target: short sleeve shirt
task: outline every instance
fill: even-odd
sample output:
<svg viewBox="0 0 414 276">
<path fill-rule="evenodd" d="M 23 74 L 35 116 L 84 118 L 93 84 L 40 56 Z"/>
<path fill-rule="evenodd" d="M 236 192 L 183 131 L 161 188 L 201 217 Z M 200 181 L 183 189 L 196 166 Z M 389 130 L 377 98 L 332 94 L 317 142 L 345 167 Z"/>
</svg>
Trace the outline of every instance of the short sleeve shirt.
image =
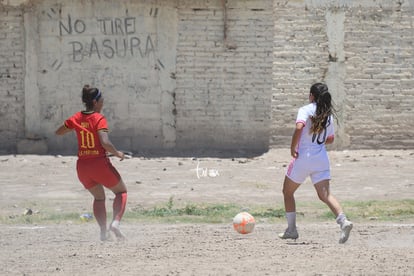
<svg viewBox="0 0 414 276">
<path fill-rule="evenodd" d="M 101 157 L 106 157 L 106 151 L 103 147 L 100 141 L 98 134 L 98 130 L 108 131 L 108 127 L 106 118 L 102 114 L 94 112 L 93 113 L 83 112 L 78 112 L 69 118 L 64 122 L 65 126 L 70 129 L 75 129 L 77 137 L 78 143 L 78 155 L 79 159 L 85 159 Z"/>
<path fill-rule="evenodd" d="M 300 139 L 298 147 L 298 152 L 302 149 L 309 149 L 313 148 L 316 149 L 321 147 L 325 147 L 324 144 L 328 137 L 334 137 L 334 131 L 333 118 L 332 114 L 328 119 L 327 125 L 321 133 L 317 134 L 310 133 L 310 129 L 312 124 L 311 117 L 315 115 L 316 109 L 316 103 L 311 103 L 304 106 L 299 109 L 297 116 L 296 123 L 303 123 L 304 127 Z"/>
</svg>

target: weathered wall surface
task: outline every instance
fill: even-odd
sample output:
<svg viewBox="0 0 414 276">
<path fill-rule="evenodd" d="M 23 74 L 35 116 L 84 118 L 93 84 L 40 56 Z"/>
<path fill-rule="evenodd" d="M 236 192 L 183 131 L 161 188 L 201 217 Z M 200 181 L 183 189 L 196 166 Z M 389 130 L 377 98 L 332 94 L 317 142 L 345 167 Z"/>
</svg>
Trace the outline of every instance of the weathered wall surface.
<svg viewBox="0 0 414 276">
<path fill-rule="evenodd" d="M 414 1 L 350 1 L 308 0 L 310 1 L 275 1 L 274 9 L 275 27 L 274 76 L 271 144 L 275 146 L 288 146 L 291 140 L 285 138 L 293 133 L 292 125 L 295 119 L 297 108 L 306 103 L 311 84 L 317 81 L 325 81 L 330 88 L 337 106 L 339 123 L 335 148 L 414 148 L 414 109 L 414 92 L 413 87 L 414 59 L 413 50 L 414 32 L 413 25 Z"/>
<path fill-rule="evenodd" d="M 273 30 L 272 9 L 272 1 L 191 1 L 179 1 L 178 16 L 180 20 L 178 27 L 179 37 L 177 51 L 177 91 L 176 98 L 177 120 L 177 146 L 181 148 L 190 147 L 199 148 L 207 147 L 235 150 L 241 149 L 260 150 L 267 149 L 269 145 L 272 75 L 272 35 Z"/>
<path fill-rule="evenodd" d="M 346 75 L 344 83 L 345 99 L 343 105 L 344 113 L 344 131 L 349 137 L 350 144 L 354 148 L 414 148 L 414 142 L 414 46 L 414 1 L 392 1 L 387 5 L 381 5 L 371 8 L 361 6 L 347 12 L 345 24 L 345 67 Z"/>
<path fill-rule="evenodd" d="M 265 150 L 269 147 L 284 147 L 289 145 L 297 109 L 307 102 L 309 88 L 315 81 L 325 81 L 330 88 L 338 109 L 337 138 L 335 148 L 414 148 L 413 94 L 413 23 L 414 1 L 380 0 L 343 1 L 325 0 L 210 0 L 160 0 L 122 1 L 2 0 L 0 6 L 0 152 L 45 153 L 74 153 L 76 146 L 73 136 L 55 137 L 54 130 L 67 117 L 82 108 L 80 97 L 81 86 L 87 83 L 100 87 L 105 97 L 104 113 L 109 121 L 112 140 L 120 148 L 131 151 L 152 150 L 178 151 L 200 149 L 223 150 Z"/>
<path fill-rule="evenodd" d="M 177 27 L 177 15 L 175 3 L 170 1 L 158 1 L 156 5 L 149 1 L 40 1 L 26 10 L 25 18 L 27 65 L 25 93 L 32 96 L 26 98 L 26 113 L 32 115 L 26 118 L 26 128 L 29 133 L 46 137 L 50 151 L 74 150 L 75 144 L 72 137 L 55 137 L 53 131 L 65 118 L 82 108 L 80 93 L 83 84 L 90 84 L 101 89 L 105 99 L 104 113 L 109 121 L 113 142 L 125 149 L 134 150 L 150 148 L 167 148 L 175 145 L 175 125 L 173 111 L 174 106 L 175 80 L 170 76 L 175 73 Z"/>
<path fill-rule="evenodd" d="M 269 146 L 272 51 L 272 1 L 170 1 L 73 1 L 46 0 L 42 1 L 24 1 L 15 9 L 23 14 L 17 29 L 24 34 L 25 47 L 19 51 L 26 59 L 18 64 L 25 67 L 25 77 L 17 76 L 24 91 L 12 91 L 22 99 L 14 104 L 25 111 L 20 113 L 20 131 L 13 131 L 8 135 L 18 139 L 30 138 L 17 143 L 17 151 L 26 151 L 31 147 L 39 148 L 35 143 L 38 138 L 47 144 L 49 152 L 73 153 L 76 146 L 73 136 L 55 137 L 53 132 L 69 115 L 82 108 L 80 93 L 82 86 L 87 83 L 98 87 L 103 91 L 106 103 L 103 111 L 109 121 L 112 140 L 118 147 L 132 151 L 149 150 L 192 150 L 196 149 L 229 150 L 237 149 L 266 150 Z M 17 115 L 4 115 L 7 120 Z M 11 149 L 12 143 L 6 149 Z"/>
<path fill-rule="evenodd" d="M 8 6 L 6 7 L 0 6 L 0 152 L 6 152 L 15 150 L 17 140 L 25 138 L 24 120 L 25 116 L 24 107 L 25 96 L 24 89 L 24 41 L 23 12 L 21 8 Z"/>
</svg>

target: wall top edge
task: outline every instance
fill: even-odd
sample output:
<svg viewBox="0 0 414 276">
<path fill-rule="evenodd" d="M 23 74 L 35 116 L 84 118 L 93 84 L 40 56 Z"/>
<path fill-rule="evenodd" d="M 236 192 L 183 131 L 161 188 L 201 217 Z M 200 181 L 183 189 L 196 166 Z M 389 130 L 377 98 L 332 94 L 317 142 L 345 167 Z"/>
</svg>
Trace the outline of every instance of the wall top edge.
<svg viewBox="0 0 414 276">
<path fill-rule="evenodd" d="M 27 4 L 31 1 L 29 0 L 0 0 L 0 6 L 13 6 L 11 7 L 18 6 Z"/>
<path fill-rule="evenodd" d="M 359 8 L 363 7 L 370 8 L 377 8 L 382 9 L 397 8 L 397 7 L 414 9 L 414 0 L 403 1 L 389 0 L 274 0 L 274 5 L 277 6 L 279 5 L 284 6 L 305 6 L 308 8 Z"/>
<path fill-rule="evenodd" d="M 414 10 L 414 0 L 403 1 L 383 0 L 273 0 L 274 5 L 291 6 L 305 6 L 308 8 L 358 8 L 363 7 L 382 8 L 387 9 L 395 7 L 407 8 L 408 7 Z M 33 4 L 33 0 L 0 0 L 0 6 L 6 6 L 17 7 L 17 6 Z M 56 0 L 56 2 L 61 2 L 58 0 Z M 193 1 L 197 2 L 196 0 Z"/>
</svg>

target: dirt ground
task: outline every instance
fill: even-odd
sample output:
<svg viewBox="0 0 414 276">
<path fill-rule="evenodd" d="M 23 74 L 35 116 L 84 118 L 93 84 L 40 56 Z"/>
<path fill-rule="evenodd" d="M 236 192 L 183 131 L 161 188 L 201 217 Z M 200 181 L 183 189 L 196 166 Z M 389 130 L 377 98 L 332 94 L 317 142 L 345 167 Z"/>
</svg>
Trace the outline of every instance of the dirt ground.
<svg viewBox="0 0 414 276">
<path fill-rule="evenodd" d="M 339 229 L 334 221 L 312 222 L 297 218 L 300 237 L 297 241 L 285 241 L 277 238 L 277 233 L 284 230 L 286 222 L 278 223 L 258 221 L 254 232 L 247 235 L 239 235 L 232 229 L 231 222 L 220 224 L 191 224 L 123 223 L 122 228 L 127 237 L 127 241 L 119 242 L 113 241 L 99 242 L 97 224 L 93 221 L 87 223 L 45 224 L 0 224 L 0 275 L 249 275 L 414 275 L 414 219 L 396 222 L 356 221 L 349 241 L 343 245 L 338 245 Z M 288 149 L 273 149 L 262 155 L 250 158 L 208 158 L 204 157 L 172 158 L 146 158 L 138 156 L 124 161 L 113 160 L 128 186 L 129 192 L 128 209 L 140 206 L 148 207 L 167 202 L 172 197 L 176 205 L 189 202 L 224 203 L 237 203 L 245 206 L 281 204 L 283 200 L 281 190 L 285 170 L 290 160 Z M 2 155 L 0 159 L 0 216 L 21 215 L 27 207 L 40 213 L 44 205 L 56 212 L 68 212 L 91 213 L 91 196 L 79 184 L 75 171 L 76 156 Z M 367 200 L 414 199 L 414 150 L 385 150 L 373 151 L 363 150 L 359 151 L 331 151 L 332 192 L 340 200 Z M 318 201 L 311 183 L 307 182 L 298 190 L 296 198 L 299 202 Z M 108 193 L 108 210 L 112 195 Z"/>
</svg>

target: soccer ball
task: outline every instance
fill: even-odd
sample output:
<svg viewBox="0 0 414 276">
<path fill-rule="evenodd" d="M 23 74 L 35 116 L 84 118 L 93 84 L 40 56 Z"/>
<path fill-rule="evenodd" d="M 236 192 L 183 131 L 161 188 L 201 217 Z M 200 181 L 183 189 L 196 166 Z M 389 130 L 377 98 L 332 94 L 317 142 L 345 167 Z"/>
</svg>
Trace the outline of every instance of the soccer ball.
<svg viewBox="0 0 414 276">
<path fill-rule="evenodd" d="M 255 224 L 255 220 L 253 216 L 247 212 L 242 212 L 238 214 L 233 218 L 233 226 L 236 231 L 241 234 L 246 234 L 250 233 L 254 230 Z"/>
</svg>

